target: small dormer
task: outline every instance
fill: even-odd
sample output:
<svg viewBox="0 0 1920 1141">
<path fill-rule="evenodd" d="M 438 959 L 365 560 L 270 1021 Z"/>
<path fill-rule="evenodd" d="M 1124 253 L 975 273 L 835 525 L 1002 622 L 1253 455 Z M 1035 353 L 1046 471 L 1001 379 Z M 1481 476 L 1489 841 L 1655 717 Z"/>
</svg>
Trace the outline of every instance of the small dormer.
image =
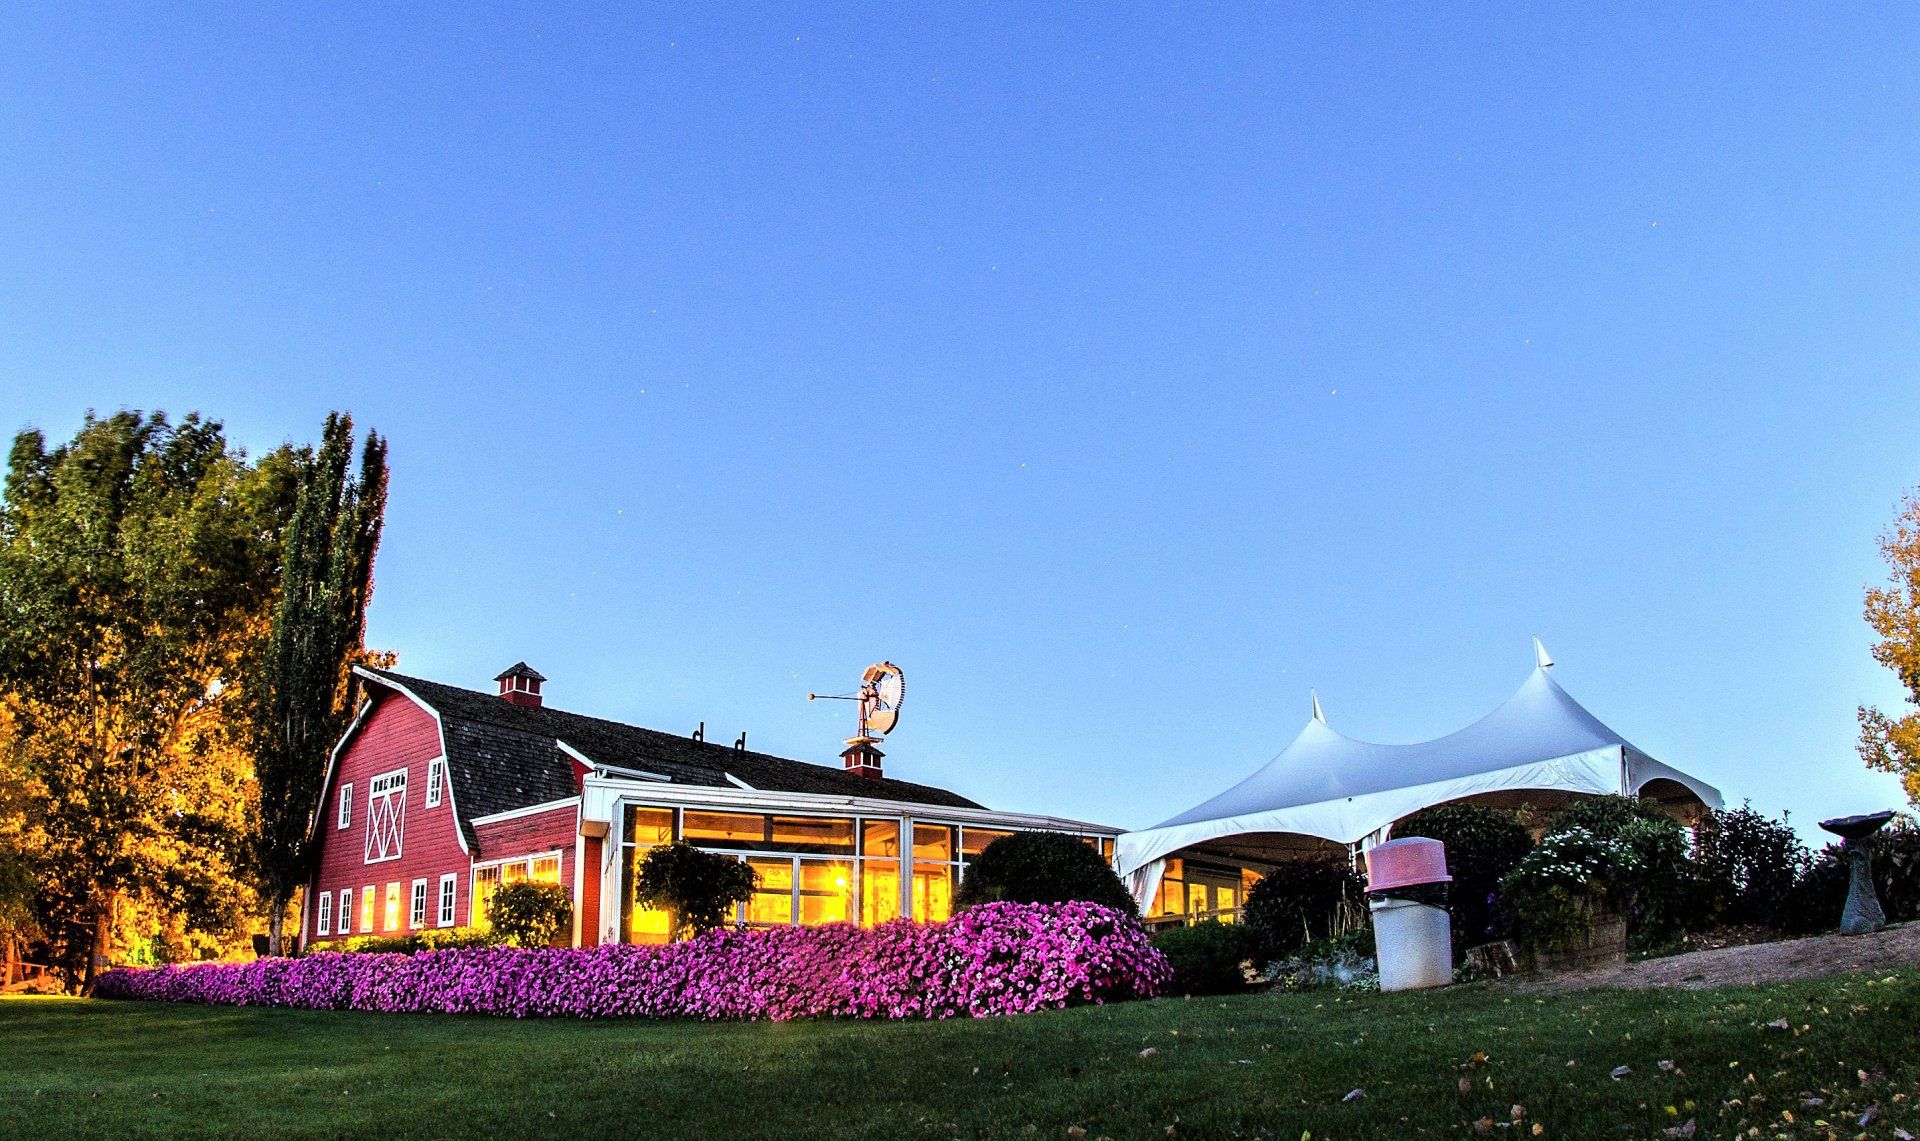
<svg viewBox="0 0 1920 1141">
<path fill-rule="evenodd" d="M 530 708 L 542 707 L 542 685 L 546 678 L 522 661 L 517 663 L 496 677 L 499 688 L 499 696 L 513 704 Z"/>
</svg>

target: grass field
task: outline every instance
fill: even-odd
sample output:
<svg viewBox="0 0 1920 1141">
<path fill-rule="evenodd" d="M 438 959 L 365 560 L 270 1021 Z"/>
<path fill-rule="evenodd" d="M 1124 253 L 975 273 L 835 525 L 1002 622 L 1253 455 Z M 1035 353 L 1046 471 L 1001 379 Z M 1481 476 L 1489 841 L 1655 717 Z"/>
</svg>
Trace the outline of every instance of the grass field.
<svg viewBox="0 0 1920 1141">
<path fill-rule="evenodd" d="M 1354 1138 L 1468 1134 L 1565 1138 L 1659 1138 L 1695 1119 L 1697 1136 L 1895 1136 L 1898 1126 L 1920 1133 L 1920 978 L 1855 976 L 1747 990 L 1576 993 L 1542 998 L 1479 987 L 1390 996 L 1262 995 L 1139 1003 L 1006 1019 L 935 1024 L 753 1024 L 513 1022 L 471 1018 L 208 1008 L 45 999 L 0 1000 L 0 1136 L 502 1136 L 555 1134 L 648 1137 L 1070 1137 L 1200 1137 Z"/>
</svg>

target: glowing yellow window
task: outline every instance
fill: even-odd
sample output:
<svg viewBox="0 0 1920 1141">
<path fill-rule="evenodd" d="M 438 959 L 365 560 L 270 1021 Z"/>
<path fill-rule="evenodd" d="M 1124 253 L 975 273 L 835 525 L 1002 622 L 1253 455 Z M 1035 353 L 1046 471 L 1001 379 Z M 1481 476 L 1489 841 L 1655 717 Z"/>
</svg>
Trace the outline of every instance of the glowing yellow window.
<svg viewBox="0 0 1920 1141">
<path fill-rule="evenodd" d="M 472 918 L 471 922 L 476 926 L 482 926 L 488 923 L 488 910 L 492 894 L 503 884 L 503 868 L 498 867 L 476 869 L 473 877 L 470 909 Z"/>
<path fill-rule="evenodd" d="M 1189 915 L 1198 915 L 1208 910 L 1208 886 L 1200 883 L 1190 883 L 1187 888 L 1186 910 Z"/>
<path fill-rule="evenodd" d="M 534 882 L 557 885 L 561 883 L 561 862 L 558 854 L 533 859 L 529 878 Z"/>
<path fill-rule="evenodd" d="M 900 917 L 900 865 L 898 860 L 870 858 L 862 860 L 860 885 L 861 897 L 861 924 L 872 926 Z"/>
<path fill-rule="evenodd" d="M 754 858 L 747 861 L 758 875 L 757 887 L 747 906 L 747 923 L 759 925 L 790 925 L 793 921 L 793 879 L 792 862 L 787 859 L 766 859 Z"/>
<path fill-rule="evenodd" d="M 800 864 L 800 921 L 804 926 L 851 921 L 853 914 L 853 866 L 851 861 L 802 860 Z"/>
<path fill-rule="evenodd" d="M 384 906 L 384 922 L 383 929 L 387 931 L 399 930 L 401 918 L 401 883 L 391 881 L 386 887 Z"/>
<path fill-rule="evenodd" d="M 673 838 L 673 810 L 669 809 L 633 807 L 628 809 L 627 842 L 648 847 L 670 843 Z"/>
<path fill-rule="evenodd" d="M 762 844 L 766 837 L 768 823 L 766 816 L 690 811 L 683 814 L 682 839 L 703 847 L 737 847 Z"/>
<path fill-rule="evenodd" d="M 377 903 L 377 893 L 375 885 L 366 885 L 362 893 L 360 903 L 360 930 L 364 933 L 371 933 L 374 929 L 375 910 Z"/>
<path fill-rule="evenodd" d="M 952 897 L 952 869 L 950 865 L 933 863 L 916 863 L 914 867 L 912 891 L 913 918 L 922 922 L 939 922 L 950 918 Z"/>
</svg>

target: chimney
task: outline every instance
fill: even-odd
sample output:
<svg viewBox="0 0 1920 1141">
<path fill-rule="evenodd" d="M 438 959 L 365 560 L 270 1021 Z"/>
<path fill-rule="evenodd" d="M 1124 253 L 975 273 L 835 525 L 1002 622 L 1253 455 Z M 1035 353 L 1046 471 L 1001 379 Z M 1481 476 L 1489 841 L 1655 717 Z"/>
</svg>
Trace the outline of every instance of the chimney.
<svg viewBox="0 0 1920 1141">
<path fill-rule="evenodd" d="M 542 706 L 541 686 L 546 679 L 522 660 L 494 678 L 499 685 L 499 696 L 510 703 L 527 708 L 538 708 Z"/>
<path fill-rule="evenodd" d="M 874 779 L 883 778 L 882 763 L 884 755 L 876 748 L 877 738 L 863 736 L 846 740 L 847 748 L 841 753 L 845 771 Z"/>
</svg>

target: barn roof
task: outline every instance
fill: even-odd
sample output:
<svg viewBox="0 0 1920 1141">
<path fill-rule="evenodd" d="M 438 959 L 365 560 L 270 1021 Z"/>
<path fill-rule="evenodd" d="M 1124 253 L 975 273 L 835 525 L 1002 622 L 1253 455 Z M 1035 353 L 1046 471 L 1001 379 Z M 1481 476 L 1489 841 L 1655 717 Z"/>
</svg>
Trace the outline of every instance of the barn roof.
<svg viewBox="0 0 1920 1141">
<path fill-rule="evenodd" d="M 410 694 L 437 714 L 442 726 L 455 803 L 465 821 L 576 795 L 573 759 L 559 747 L 563 743 L 599 765 L 643 771 L 682 785 L 739 788 L 734 779 L 760 791 L 866 797 L 943 807 L 979 808 L 984 806 L 943 788 L 889 778 L 870 778 L 819 764 L 761 753 L 557 709 L 517 705 L 498 696 L 364 666 L 355 672 L 372 684 Z"/>
</svg>

